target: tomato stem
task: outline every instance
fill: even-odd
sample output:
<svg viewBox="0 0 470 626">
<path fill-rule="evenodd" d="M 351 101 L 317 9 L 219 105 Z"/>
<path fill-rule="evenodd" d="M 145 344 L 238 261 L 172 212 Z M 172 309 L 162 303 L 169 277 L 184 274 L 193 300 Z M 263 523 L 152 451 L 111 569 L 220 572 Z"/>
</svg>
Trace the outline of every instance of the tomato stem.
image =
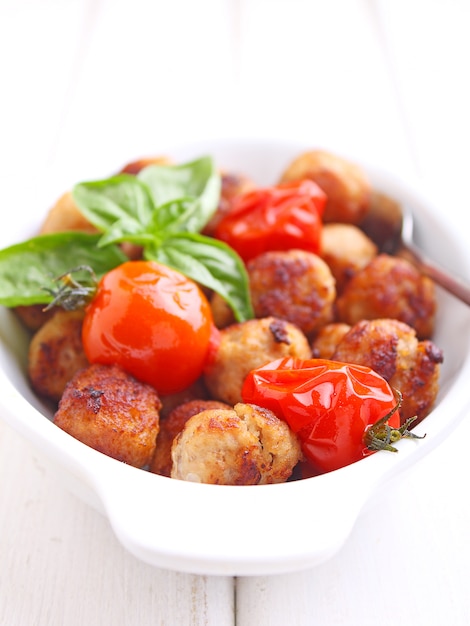
<svg viewBox="0 0 470 626">
<path fill-rule="evenodd" d="M 405 423 L 399 428 L 394 428 L 388 425 L 388 421 L 395 412 L 399 410 L 402 404 L 402 393 L 398 390 L 394 390 L 397 400 L 397 404 L 387 414 L 372 425 L 365 431 L 363 439 L 367 449 L 373 451 L 386 450 L 392 452 L 398 452 L 397 448 L 391 445 L 403 438 L 422 439 L 425 435 L 421 436 L 417 435 L 409 430 L 410 425 L 417 419 L 417 415 L 407 419 Z"/>
<path fill-rule="evenodd" d="M 60 285 L 55 289 L 45 287 L 44 289 L 52 295 L 54 299 L 44 308 L 44 312 L 56 306 L 60 306 L 68 311 L 82 309 L 91 301 L 96 292 L 98 280 L 93 270 L 89 265 L 80 265 L 57 277 L 53 280 Z M 71 275 L 78 272 L 86 272 L 88 279 L 83 278 L 79 281 Z"/>
</svg>

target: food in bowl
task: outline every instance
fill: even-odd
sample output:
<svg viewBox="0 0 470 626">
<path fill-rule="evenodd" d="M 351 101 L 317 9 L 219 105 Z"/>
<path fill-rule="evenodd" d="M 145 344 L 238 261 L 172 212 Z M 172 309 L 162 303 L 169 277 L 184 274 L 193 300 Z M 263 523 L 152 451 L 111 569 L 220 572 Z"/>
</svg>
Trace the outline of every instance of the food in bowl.
<svg viewBox="0 0 470 626">
<path fill-rule="evenodd" d="M 383 253 L 359 227 L 372 201 L 372 185 L 360 167 L 326 151 L 309 151 L 297 156 L 271 186 L 259 187 L 249 181 L 249 173 L 221 173 L 211 156 L 173 165 L 161 157 L 131 162 L 112 178 L 80 184 L 60 198 L 47 215 L 38 236 L 1 252 L 4 277 L 15 262 L 22 271 L 19 284 L 7 283 L 0 301 L 16 310 L 26 324 L 26 314 L 35 313 L 28 359 L 29 378 L 34 391 L 56 403 L 53 422 L 78 440 L 118 460 L 171 478 L 229 485 L 246 485 L 281 482 L 338 469 L 378 450 L 397 451 L 392 444 L 402 437 L 419 438 L 410 429 L 430 413 L 438 393 L 442 351 L 431 341 L 437 308 L 434 284 L 407 261 Z M 342 335 L 329 334 L 328 354 L 324 354 L 321 337 L 341 325 Z M 62 270 L 51 286 L 50 275 L 52 269 Z"/>
<path fill-rule="evenodd" d="M 359 462 L 309 478 L 253 487 L 205 484 L 182 480 L 170 480 L 167 476 L 142 470 L 114 459 L 80 442 L 52 423 L 55 406 L 33 392 L 27 376 L 26 356 L 31 336 L 19 321 L 16 312 L 0 309 L 0 389 L 1 416 L 31 442 L 39 455 L 72 492 L 104 513 L 120 542 L 137 557 L 155 566 L 210 575 L 259 575 L 283 573 L 315 566 L 334 555 L 344 543 L 363 509 L 373 505 L 379 494 L 393 495 L 390 483 L 402 480 L 404 473 L 445 440 L 467 413 L 468 405 L 467 383 L 470 372 L 470 327 L 467 307 L 437 287 L 433 343 L 444 351 L 445 359 L 440 368 L 439 391 L 432 410 L 412 431 L 422 438 L 414 440 L 403 439 L 394 444 L 399 453 L 382 452 L 367 456 Z M 240 175 L 231 177 L 231 188 L 237 187 L 237 179 L 244 178 L 243 187 L 269 186 L 280 179 L 287 165 L 311 147 L 298 142 L 245 140 L 220 140 L 173 146 L 166 151 L 178 163 L 187 163 L 203 154 L 211 154 L 225 172 L 250 172 L 251 181 Z M 373 187 L 411 209 L 415 217 L 419 245 L 429 254 L 458 274 L 470 275 L 465 245 L 449 228 L 448 218 L 442 219 L 435 200 L 410 181 L 402 181 L 370 165 L 363 166 Z M 8 227 L 10 234 L 6 244 L 35 235 L 30 224 L 37 223 L 38 206 L 46 207 L 76 176 L 69 172 L 64 179 L 56 176 L 29 199 L 27 187 L 22 195 L 11 199 L 12 219 Z M 347 324 L 331 322 L 315 335 L 315 354 L 329 358 L 347 328 Z M 165 398 L 165 410 L 160 410 L 160 427 L 165 422 L 168 426 L 167 434 L 160 428 L 159 440 L 173 439 L 167 416 L 182 401 L 200 397 L 202 382 L 198 380 L 190 390 Z M 206 400 L 186 404 L 172 422 L 175 433 L 189 414 L 208 408 Z M 41 323 L 45 318 L 40 306 L 21 311 L 34 326 L 38 313 Z M 51 267 L 50 278 L 74 266 L 70 259 L 64 269 Z M 220 299 L 218 309 L 221 319 L 232 314 Z M 138 246 L 127 245 L 127 254 L 138 253 Z M 8 280 L 19 276 L 14 267 Z M 211 304 L 216 319 L 214 297 Z M 344 250 L 343 244 L 332 248 Z"/>
</svg>

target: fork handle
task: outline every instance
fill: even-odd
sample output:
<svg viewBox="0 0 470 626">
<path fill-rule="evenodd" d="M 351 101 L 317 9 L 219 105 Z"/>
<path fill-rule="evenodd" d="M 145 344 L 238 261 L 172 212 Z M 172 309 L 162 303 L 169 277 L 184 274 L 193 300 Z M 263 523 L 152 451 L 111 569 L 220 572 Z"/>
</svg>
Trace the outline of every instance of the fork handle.
<svg viewBox="0 0 470 626">
<path fill-rule="evenodd" d="M 399 252 L 399 256 L 405 258 L 409 261 L 422 273 L 430 278 L 438 285 L 461 301 L 470 307 L 470 284 L 459 277 L 451 275 L 450 272 L 435 262 L 428 259 L 418 247 L 408 243 L 403 243 L 402 247 Z"/>
</svg>

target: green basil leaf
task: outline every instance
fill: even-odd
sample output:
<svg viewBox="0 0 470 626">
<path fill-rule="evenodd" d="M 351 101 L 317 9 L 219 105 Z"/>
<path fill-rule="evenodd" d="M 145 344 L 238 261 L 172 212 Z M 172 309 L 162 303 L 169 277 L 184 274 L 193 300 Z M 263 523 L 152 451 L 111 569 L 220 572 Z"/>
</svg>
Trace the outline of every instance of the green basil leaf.
<svg viewBox="0 0 470 626">
<path fill-rule="evenodd" d="M 197 210 L 199 200 L 191 197 L 186 197 L 173 200 L 159 206 L 153 213 L 151 225 L 149 228 L 153 233 L 160 233 L 162 232 L 169 233 L 188 230 L 188 223 L 186 220 L 191 212 Z"/>
<path fill-rule="evenodd" d="M 146 185 L 133 175 L 122 174 L 104 180 L 79 183 L 73 189 L 73 197 L 83 215 L 97 228 L 102 231 L 106 231 L 117 222 L 123 222 L 129 227 L 130 222 L 135 223 L 130 231 L 144 230 L 149 223 L 154 209 L 153 203 Z"/>
<path fill-rule="evenodd" d="M 203 157 L 191 162 L 175 166 L 157 165 L 150 165 L 137 174 L 137 178 L 145 183 L 149 190 L 159 214 L 158 223 L 173 232 L 180 231 L 197 232 L 203 228 L 212 216 L 218 205 L 221 187 L 221 178 L 211 157 Z M 177 206 L 172 205 L 176 200 Z"/>
<path fill-rule="evenodd" d="M 213 290 L 221 295 L 231 307 L 237 320 L 244 321 L 253 318 L 253 311 L 250 298 L 247 273 L 242 260 L 231 248 L 224 243 L 202 235 L 191 233 L 178 233 L 171 237 L 166 238 L 160 246 L 148 247 L 144 250 L 145 257 L 167 265 L 179 271 L 193 280 Z"/>
<path fill-rule="evenodd" d="M 111 269 L 128 259 L 118 247 L 97 248 L 97 243 L 101 235 L 94 235 L 78 232 L 69 232 L 37 236 L 22 243 L 16 244 L 0 251 L 0 304 L 9 307 L 34 304 L 49 303 L 52 299 L 51 295 L 44 290 L 55 286 L 53 279 L 80 265 L 88 265 L 93 269 L 98 278 Z"/>
<path fill-rule="evenodd" d="M 155 241 L 155 235 L 142 229 L 142 225 L 137 224 L 133 219 L 123 218 L 124 219 L 118 220 L 107 229 L 98 242 L 98 247 L 103 247 L 112 244 L 127 242 L 131 242 L 137 245 L 142 245 L 142 246 Z"/>
</svg>

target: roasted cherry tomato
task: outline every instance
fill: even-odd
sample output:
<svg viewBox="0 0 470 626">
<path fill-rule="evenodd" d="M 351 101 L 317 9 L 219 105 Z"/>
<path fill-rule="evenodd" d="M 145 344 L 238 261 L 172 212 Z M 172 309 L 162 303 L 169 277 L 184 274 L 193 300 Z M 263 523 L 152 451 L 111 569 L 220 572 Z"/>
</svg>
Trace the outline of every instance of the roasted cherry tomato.
<svg viewBox="0 0 470 626">
<path fill-rule="evenodd" d="M 229 245 L 246 261 L 266 251 L 298 248 L 317 253 L 319 250 L 322 224 L 321 220 L 327 197 L 317 184 L 310 180 L 302 180 L 277 185 L 272 187 L 259 189 L 245 193 L 234 200 L 232 209 L 216 226 L 215 236 Z"/>
<path fill-rule="evenodd" d="M 86 309 L 82 335 L 85 353 L 91 363 L 117 364 L 141 381 L 151 384 L 163 395 L 180 391 L 194 382 L 200 375 L 210 352 L 215 332 L 210 306 L 205 296 L 196 284 L 178 272 L 155 262 L 139 261 L 129 261 L 110 271 L 99 282 L 95 295 Z"/>
<path fill-rule="evenodd" d="M 399 402 L 387 382 L 372 369 L 362 366 L 321 359 L 302 359 L 289 358 L 279 359 L 251 372 L 246 378 L 242 392 L 243 401 L 270 409 L 280 418 L 284 419 L 298 436 L 305 456 L 317 473 L 331 471 L 355 462 L 377 449 L 397 450 L 391 444 L 402 436 L 412 436 L 406 428 L 400 429 Z"/>
</svg>

